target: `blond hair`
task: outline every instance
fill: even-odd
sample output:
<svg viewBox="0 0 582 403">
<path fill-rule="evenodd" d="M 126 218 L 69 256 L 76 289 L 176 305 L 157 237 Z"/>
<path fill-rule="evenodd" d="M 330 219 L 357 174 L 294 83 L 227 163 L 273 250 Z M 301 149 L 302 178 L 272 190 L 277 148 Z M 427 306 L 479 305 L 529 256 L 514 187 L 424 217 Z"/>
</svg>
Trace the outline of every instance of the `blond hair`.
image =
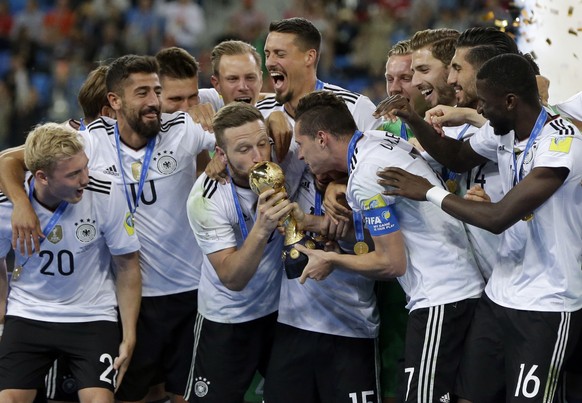
<svg viewBox="0 0 582 403">
<path fill-rule="evenodd" d="M 60 160 L 67 159 L 84 150 L 84 146 L 76 131 L 57 123 L 45 123 L 34 128 L 28 135 L 25 144 L 25 148 L 24 157 L 26 166 L 33 174 L 39 170 L 41 170 L 48 174 L 52 173 L 55 166 Z"/>
</svg>

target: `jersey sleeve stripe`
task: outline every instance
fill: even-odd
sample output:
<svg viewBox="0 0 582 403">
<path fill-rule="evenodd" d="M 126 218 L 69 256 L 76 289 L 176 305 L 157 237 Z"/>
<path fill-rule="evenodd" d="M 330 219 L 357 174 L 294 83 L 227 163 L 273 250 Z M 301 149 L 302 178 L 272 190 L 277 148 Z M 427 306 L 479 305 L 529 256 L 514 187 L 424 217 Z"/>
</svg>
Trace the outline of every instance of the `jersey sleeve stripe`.
<svg viewBox="0 0 582 403">
<path fill-rule="evenodd" d="M 218 186 L 218 182 L 208 177 L 204 180 L 204 188 L 203 197 L 206 198 L 210 199 L 212 197 L 216 190 Z"/>
</svg>

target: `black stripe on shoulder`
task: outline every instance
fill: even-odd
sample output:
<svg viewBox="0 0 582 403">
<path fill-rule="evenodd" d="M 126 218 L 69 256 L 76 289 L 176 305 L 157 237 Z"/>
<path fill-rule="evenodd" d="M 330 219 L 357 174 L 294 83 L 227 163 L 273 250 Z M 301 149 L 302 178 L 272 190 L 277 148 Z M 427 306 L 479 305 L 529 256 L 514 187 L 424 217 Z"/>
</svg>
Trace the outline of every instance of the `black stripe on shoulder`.
<svg viewBox="0 0 582 403">
<path fill-rule="evenodd" d="M 276 101 L 274 96 L 270 96 L 257 103 L 256 106 L 259 110 L 268 110 L 273 108 L 277 106 L 281 106 L 281 104 L 280 103 Z"/>
<path fill-rule="evenodd" d="M 105 194 L 110 194 L 112 184 L 113 183 L 109 181 L 99 180 L 91 176 L 89 176 L 89 183 L 86 189 L 89 190 Z"/>
<path fill-rule="evenodd" d="M 346 102 L 352 103 L 355 104 L 355 103 L 361 95 L 361 94 L 356 93 L 345 89 L 336 88 L 329 86 L 324 86 L 324 89 L 332 92 L 336 95 L 342 98 Z"/>
<path fill-rule="evenodd" d="M 0 203 L 4 203 L 9 202 L 9 200 L 4 194 L 0 192 Z"/>
<path fill-rule="evenodd" d="M 169 120 L 162 123 L 160 131 L 163 132 L 167 132 L 171 127 L 176 125 L 185 124 L 186 120 L 186 115 L 185 113 L 181 113 Z"/>
<path fill-rule="evenodd" d="M 218 182 L 214 180 L 209 177 L 206 177 L 203 184 L 204 189 L 203 193 L 203 197 L 209 199 L 213 196 L 216 191 L 218 187 Z"/>
</svg>

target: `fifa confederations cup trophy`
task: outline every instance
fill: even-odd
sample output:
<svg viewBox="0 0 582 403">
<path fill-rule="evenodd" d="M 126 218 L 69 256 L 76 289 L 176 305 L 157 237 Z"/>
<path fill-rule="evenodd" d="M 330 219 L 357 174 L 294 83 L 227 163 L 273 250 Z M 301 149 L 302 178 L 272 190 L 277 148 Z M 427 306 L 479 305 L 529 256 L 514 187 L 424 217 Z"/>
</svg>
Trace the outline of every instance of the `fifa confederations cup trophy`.
<svg viewBox="0 0 582 403">
<path fill-rule="evenodd" d="M 280 220 L 285 229 L 284 246 L 282 257 L 284 261 L 285 271 L 288 279 L 300 277 L 308 261 L 307 256 L 296 249 L 295 245 L 299 243 L 310 249 L 321 248 L 323 247 L 311 237 L 298 229 L 297 222 L 292 213 Z M 284 173 L 280 166 L 273 162 L 266 161 L 255 164 L 251 169 L 249 175 L 249 181 L 251 189 L 258 195 L 269 189 L 274 189 L 277 193 L 281 191 L 285 191 L 285 178 Z"/>
</svg>

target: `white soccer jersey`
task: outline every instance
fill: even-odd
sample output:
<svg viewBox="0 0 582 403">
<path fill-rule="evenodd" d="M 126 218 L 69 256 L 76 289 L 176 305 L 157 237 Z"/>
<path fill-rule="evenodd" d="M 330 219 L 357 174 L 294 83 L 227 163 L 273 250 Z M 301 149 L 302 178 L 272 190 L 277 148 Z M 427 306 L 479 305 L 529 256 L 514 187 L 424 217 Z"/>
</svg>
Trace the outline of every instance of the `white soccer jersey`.
<svg viewBox="0 0 582 403">
<path fill-rule="evenodd" d="M 367 338 L 373 338 L 378 335 L 379 325 L 379 318 L 374 290 L 374 280 L 367 278 L 362 275 L 336 268 L 324 281 L 307 280 L 305 284 L 300 284 L 298 279 L 288 279 L 284 276 L 282 281 L 278 321 L 294 327 L 309 331 L 348 337 Z M 315 190 L 313 177 L 307 169 L 302 178 L 298 196 L 296 200 L 303 211 L 313 214 L 315 203 Z"/>
<path fill-rule="evenodd" d="M 188 199 L 188 216 L 192 230 L 205 256 L 202 271 L 198 296 L 200 314 L 209 320 L 221 323 L 240 323 L 263 317 L 277 310 L 279 298 L 281 277 L 283 269 L 281 256 L 283 244 L 283 236 L 274 230 L 264 250 L 256 252 L 264 254 L 256 271 L 244 289 L 240 291 L 232 291 L 224 286 L 206 255 L 232 247 L 241 248 L 244 242 L 239 223 L 231 186 L 230 184 L 222 185 L 203 174 L 197 179 Z M 235 187 L 237 195 L 249 233 L 255 221 L 258 196 L 248 188 Z"/>
<path fill-rule="evenodd" d="M 582 91 L 581 91 L 562 103 L 555 105 L 555 107 L 559 112 L 567 117 L 573 118 L 577 120 L 582 121 Z"/>
<path fill-rule="evenodd" d="M 200 104 L 209 103 L 213 106 L 215 112 L 217 112 L 225 105 L 222 96 L 213 88 L 205 88 L 199 90 Z"/>
<path fill-rule="evenodd" d="M 487 295 L 496 303 L 509 308 L 535 311 L 558 312 L 578 310 L 582 308 L 582 232 L 582 210 L 579 205 L 582 198 L 582 137 L 577 129 L 570 123 L 558 116 L 546 124 L 527 154 L 518 159 L 518 167 L 524 157 L 523 173 L 525 177 L 534 167 L 565 167 L 569 169 L 569 174 L 565 182 L 550 198 L 534 211 L 534 218 L 528 222 L 520 221 L 504 231 L 492 275 L 486 288 Z M 473 149 L 484 157 L 498 162 L 504 193 L 509 192 L 513 186 L 513 153 L 514 147 L 524 150 L 528 140 L 516 143 L 514 131 L 502 136 L 496 135 L 488 122 L 470 141 Z"/>
<path fill-rule="evenodd" d="M 423 159 L 410 153 L 411 146 L 397 136 L 385 131 L 367 131 L 357 144 L 351 163 L 352 171 L 349 177 L 347 188 L 347 200 L 353 211 L 357 212 L 390 205 L 396 214 L 406 244 L 408 261 L 406 273 L 398 279 L 409 299 L 407 308 L 411 310 L 445 304 L 466 299 L 479 297 L 484 286 L 484 281 L 473 256 L 465 230 L 462 222 L 450 216 L 431 203 L 415 201 L 399 197 L 383 195 L 384 187 L 378 184 L 377 171 L 386 167 L 398 167 L 425 178 L 436 186 L 443 186 L 434 172 Z"/>
<path fill-rule="evenodd" d="M 490 197 L 492 202 L 497 202 L 503 197 L 503 193 L 498 165 L 494 161 L 489 161 L 481 165 L 459 175 L 457 179 L 458 185 L 458 190 L 456 193 L 463 198 L 468 190 L 475 185 L 480 185 Z M 486 280 L 490 277 L 496 257 L 501 236 L 472 225 L 465 223 L 469 240 L 473 248 L 474 255 L 483 275 Z M 465 125 L 460 126 L 443 128 L 446 136 L 453 138 L 458 139 L 460 134 L 464 129 Z M 469 126 L 460 139 L 466 141 L 474 135 L 480 129 L 473 126 Z"/>
<path fill-rule="evenodd" d="M 323 83 L 323 90 L 330 91 L 343 99 L 353 116 L 357 126 L 362 131 L 375 129 L 382 123 L 382 119 L 377 119 L 372 116 L 376 108 L 368 97 L 342 88 L 333 84 Z M 257 103 L 257 107 L 266 119 L 272 111 L 282 111 L 285 115 L 292 128 L 294 128 L 295 120 L 285 110 L 284 105 L 279 103 L 275 100 L 275 96 L 270 96 Z M 281 164 L 283 164 L 298 168 L 299 175 L 295 177 L 296 171 L 292 172 L 289 176 L 297 180 L 288 182 L 289 190 L 294 193 L 298 188 L 301 175 L 306 166 L 302 161 L 299 165 L 291 165 L 291 159 L 295 157 L 289 152 Z M 291 141 L 291 148 L 296 146 L 295 141 Z"/>
<path fill-rule="evenodd" d="M 194 123 L 188 114 L 181 112 L 173 114 L 162 114 L 162 124 L 160 133 L 156 136 L 154 149 L 142 194 L 135 216 L 135 226 L 142 246 L 140 257 L 143 280 L 143 296 L 149 297 L 174 294 L 193 290 L 198 287 L 202 258 L 202 254 L 187 224 L 186 201 L 195 180 L 196 170 L 196 156 L 204 149 L 211 150 L 214 146 L 214 136 L 202 130 L 201 126 Z M 115 121 L 106 118 L 102 118 L 90 124 L 86 131 L 82 132 L 90 167 L 107 175 L 123 189 L 123 172 L 132 203 L 137 193 L 140 169 L 144 159 L 146 148 L 135 150 L 121 143 L 121 153 L 124 166 L 120 168 L 114 132 Z"/>
<path fill-rule="evenodd" d="M 117 321 L 114 274 L 110 267 L 112 255 L 120 255 L 138 251 L 140 244 L 128 219 L 128 210 L 122 194 L 105 176 L 97 172 L 90 172 L 90 181 L 79 203 L 68 205 L 52 230 L 41 245 L 39 253 L 32 256 L 17 256 L 16 265 L 24 265 L 18 281 L 12 281 L 6 314 L 40 321 L 63 322 Z M 13 206 L 4 195 L 0 193 L 0 256 L 5 256 L 10 249 L 12 232 L 11 221 Z M 54 214 L 33 198 L 32 205 L 43 229 Z"/>
</svg>

